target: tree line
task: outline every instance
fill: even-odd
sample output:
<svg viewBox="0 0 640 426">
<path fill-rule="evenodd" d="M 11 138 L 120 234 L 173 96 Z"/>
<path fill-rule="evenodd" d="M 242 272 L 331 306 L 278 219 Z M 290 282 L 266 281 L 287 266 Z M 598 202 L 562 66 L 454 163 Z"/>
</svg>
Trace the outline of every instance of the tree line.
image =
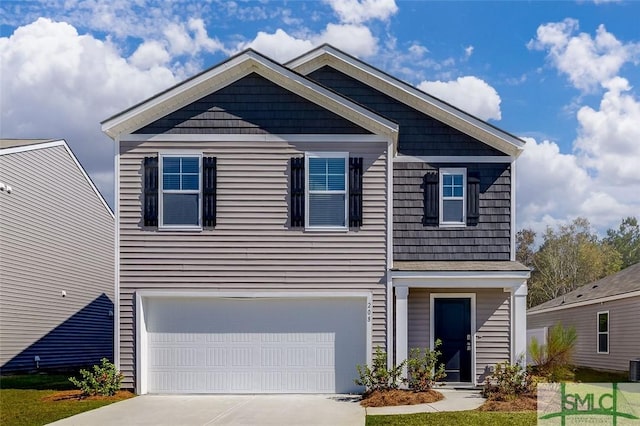
<svg viewBox="0 0 640 426">
<path fill-rule="evenodd" d="M 598 236 L 586 218 L 578 218 L 569 224 L 560 226 L 555 229 L 548 226 L 542 237 L 542 243 L 536 248 L 536 233 L 530 229 L 521 229 L 516 236 L 516 259 L 533 270 L 528 285 L 528 306 L 532 307 L 567 293 L 581 286 L 615 273 L 635 263 L 640 262 L 640 226 L 636 217 L 623 218 L 617 228 L 608 229 L 604 237 Z"/>
</svg>

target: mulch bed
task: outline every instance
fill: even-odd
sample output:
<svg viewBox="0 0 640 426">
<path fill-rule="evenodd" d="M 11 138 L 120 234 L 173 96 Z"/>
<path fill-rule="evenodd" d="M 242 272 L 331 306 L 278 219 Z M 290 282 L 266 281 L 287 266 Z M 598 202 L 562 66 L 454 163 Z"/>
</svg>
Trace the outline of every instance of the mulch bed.
<svg viewBox="0 0 640 426">
<path fill-rule="evenodd" d="M 135 395 L 131 392 L 123 390 L 117 391 L 115 395 L 111 396 L 83 396 L 81 390 L 70 390 L 66 391 L 60 391 L 42 398 L 42 400 L 46 402 L 65 401 L 84 401 L 97 400 L 118 401 L 131 398 Z"/>
<path fill-rule="evenodd" d="M 489 398 L 482 406 L 478 408 L 478 411 L 501 411 L 505 412 L 522 411 L 537 411 L 537 400 L 536 396 L 526 395 L 522 395 L 510 400 L 503 400 L 499 398 Z"/>
<path fill-rule="evenodd" d="M 366 407 L 379 407 L 388 406 L 411 405 L 436 402 L 443 399 L 444 397 L 441 393 L 433 390 L 422 392 L 416 392 L 408 390 L 403 390 L 397 389 L 395 390 L 379 391 L 379 390 L 363 395 L 363 398 L 360 404 Z"/>
</svg>

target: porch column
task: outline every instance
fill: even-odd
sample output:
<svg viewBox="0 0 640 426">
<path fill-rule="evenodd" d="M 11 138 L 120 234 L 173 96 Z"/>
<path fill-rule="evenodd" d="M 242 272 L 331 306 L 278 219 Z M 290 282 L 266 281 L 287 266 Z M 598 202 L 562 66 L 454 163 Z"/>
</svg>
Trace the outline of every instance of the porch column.
<svg viewBox="0 0 640 426">
<path fill-rule="evenodd" d="M 395 287 L 395 295 L 396 299 L 395 303 L 396 325 L 395 335 L 396 339 L 395 351 L 395 363 L 396 365 L 406 359 L 408 355 L 408 294 L 409 290 L 408 287 Z"/>
<path fill-rule="evenodd" d="M 526 332 L 526 307 L 527 283 L 525 280 L 521 285 L 512 287 L 511 292 L 512 318 L 512 335 L 513 339 L 512 346 L 512 362 L 514 363 L 520 360 L 523 367 L 526 367 L 526 353 L 527 349 Z"/>
</svg>

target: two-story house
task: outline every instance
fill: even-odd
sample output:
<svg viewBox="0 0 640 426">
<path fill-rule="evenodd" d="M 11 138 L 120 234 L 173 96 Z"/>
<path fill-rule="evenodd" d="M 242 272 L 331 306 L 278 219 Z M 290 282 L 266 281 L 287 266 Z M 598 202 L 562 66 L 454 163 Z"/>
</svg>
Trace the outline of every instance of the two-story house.
<svg viewBox="0 0 640 426">
<path fill-rule="evenodd" d="M 525 145 L 521 140 L 420 91 L 326 44 L 286 64 L 279 64 L 249 49 L 210 69 L 102 122 L 102 128 L 116 143 L 117 248 L 119 255 L 117 278 L 117 363 L 126 375 L 125 385 L 141 393 L 293 393 L 297 392 L 326 393 L 360 391 L 353 383 L 357 364 L 370 363 L 375 346 L 387 349 L 398 362 L 406 358 L 409 348 L 430 346 L 440 337 L 450 381 L 477 383 L 496 361 L 515 360 L 524 350 L 526 328 L 525 305 L 527 269 L 514 261 L 514 161 Z"/>
</svg>

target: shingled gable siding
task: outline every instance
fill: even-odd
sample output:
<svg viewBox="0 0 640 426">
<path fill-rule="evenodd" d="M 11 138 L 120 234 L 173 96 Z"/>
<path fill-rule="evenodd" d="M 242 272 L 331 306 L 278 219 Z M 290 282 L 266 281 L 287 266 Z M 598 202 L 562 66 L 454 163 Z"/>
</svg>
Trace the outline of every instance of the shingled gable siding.
<svg viewBox="0 0 640 426">
<path fill-rule="evenodd" d="M 394 162 L 394 259 L 403 261 L 416 260 L 510 260 L 510 200 L 511 192 L 510 165 L 506 163 L 494 164 L 431 164 L 416 162 Z M 425 172 L 440 167 L 466 167 L 468 172 L 477 171 L 480 177 L 480 213 L 478 225 L 460 228 L 447 228 L 423 225 L 424 206 L 422 185 Z"/>
<path fill-rule="evenodd" d="M 456 155 L 473 156 L 501 156 L 505 154 L 485 144 L 481 143 L 469 136 L 384 94 L 379 91 L 328 66 L 324 66 L 306 76 L 312 79 L 398 123 L 400 127 L 398 150 L 399 154 L 421 156 L 447 156 Z"/>
<path fill-rule="evenodd" d="M 386 200 L 386 145 L 382 143 L 362 143 L 340 144 L 339 150 L 349 151 L 351 156 L 363 157 L 363 225 L 348 232 L 305 232 L 299 228 L 291 229 L 288 222 L 289 159 L 308 150 L 335 149 L 333 145 L 307 143 L 265 142 L 219 142 L 147 142 L 141 143 L 121 142 L 120 171 L 120 226 L 121 368 L 126 373 L 125 386 L 132 387 L 135 362 L 134 302 L 136 290 L 159 289 L 241 291 L 371 291 L 373 296 L 372 344 L 385 346 Z M 167 150 L 197 150 L 217 158 L 217 224 L 215 229 L 198 232 L 161 232 L 141 226 L 142 158 Z"/>
<path fill-rule="evenodd" d="M 638 306 L 640 306 L 640 296 L 598 303 L 596 302 L 590 305 L 569 308 L 527 316 L 527 329 L 550 327 L 559 322 L 565 327 L 574 326 L 578 335 L 574 357 L 574 361 L 576 365 L 598 369 L 609 370 L 628 371 L 630 360 L 640 357 L 640 329 L 638 325 Z M 609 311 L 609 354 L 597 354 L 597 312 Z"/>
<path fill-rule="evenodd" d="M 144 127 L 136 132 L 140 134 L 229 134 L 357 134 L 365 134 L 370 133 L 351 122 L 275 84 L 256 73 L 252 73 L 225 87 Z"/>
<path fill-rule="evenodd" d="M 465 289 L 457 290 L 448 288 L 440 289 L 429 289 L 411 288 L 409 292 L 408 305 L 408 342 L 409 348 L 424 348 L 430 345 L 430 293 L 476 293 L 476 380 L 481 383 L 487 375 L 489 367 L 493 367 L 496 363 L 510 360 L 510 293 L 504 292 L 502 288 L 492 289 Z"/>
</svg>

